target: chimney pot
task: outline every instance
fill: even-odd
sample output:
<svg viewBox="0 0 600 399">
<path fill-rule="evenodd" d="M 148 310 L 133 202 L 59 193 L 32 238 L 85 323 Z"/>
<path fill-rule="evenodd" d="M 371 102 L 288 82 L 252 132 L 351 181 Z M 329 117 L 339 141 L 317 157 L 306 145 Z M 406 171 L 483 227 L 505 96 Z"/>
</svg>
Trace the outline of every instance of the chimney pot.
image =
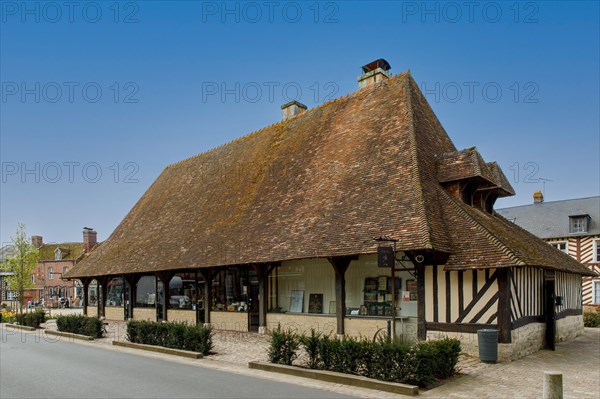
<svg viewBox="0 0 600 399">
<path fill-rule="evenodd" d="M 358 78 L 359 89 L 370 86 L 383 80 L 387 79 L 392 75 L 388 72 L 391 68 L 390 64 L 384 59 L 378 59 L 362 67 L 363 74 L 360 76 Z"/>
<path fill-rule="evenodd" d="M 541 191 L 535 191 L 533 195 L 534 203 L 541 203 L 544 201 L 543 194 Z"/>
<path fill-rule="evenodd" d="M 38 235 L 34 235 L 32 236 L 31 237 L 32 243 L 35 248 L 40 248 L 42 245 L 43 247 L 43 237 Z"/>
<path fill-rule="evenodd" d="M 281 106 L 281 108 L 283 111 L 283 120 L 287 120 L 288 119 L 296 116 L 306 111 L 307 110 L 307 106 L 295 100 L 292 101 L 287 103 Z"/>
<path fill-rule="evenodd" d="M 97 232 L 90 228 L 84 226 L 83 233 L 84 252 L 89 253 L 94 247 L 97 243 Z"/>
</svg>

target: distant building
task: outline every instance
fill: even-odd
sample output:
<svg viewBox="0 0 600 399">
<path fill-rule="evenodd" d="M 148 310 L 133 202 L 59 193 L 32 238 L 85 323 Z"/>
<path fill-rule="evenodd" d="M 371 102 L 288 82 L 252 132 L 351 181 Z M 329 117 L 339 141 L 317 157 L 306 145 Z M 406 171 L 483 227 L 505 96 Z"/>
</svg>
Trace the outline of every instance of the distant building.
<svg viewBox="0 0 600 399">
<path fill-rule="evenodd" d="M 600 272 L 600 196 L 548 202 L 544 202 L 542 192 L 535 192 L 533 204 L 502 209 L 498 209 L 497 212 L 514 223 L 543 239 L 554 247 L 571 256 L 588 267 L 591 271 Z M 583 277 L 582 285 L 583 305 L 593 304 L 600 305 L 600 277 Z"/>
<path fill-rule="evenodd" d="M 5 301 L 9 301 L 13 299 L 14 295 L 13 291 L 8 290 L 8 284 L 7 277 L 13 275 L 13 271 L 6 270 L 3 266 L 4 262 L 9 258 L 13 256 L 15 252 L 15 246 L 10 244 L 1 247 L 0 250 L 0 302 Z"/>
<path fill-rule="evenodd" d="M 35 268 L 32 278 L 35 287 L 26 291 L 24 295 L 24 301 L 30 299 L 34 301 L 38 301 L 42 300 L 51 306 L 57 306 L 59 298 L 69 298 L 74 299 L 79 298 L 79 303 L 83 298 L 82 285 L 62 279 L 63 275 L 69 271 L 78 262 L 97 244 L 97 235 L 94 230 L 86 228 L 83 232 L 83 242 L 65 243 L 43 243 L 43 237 L 38 235 L 32 236 L 32 242 L 39 252 L 39 261 Z"/>
</svg>

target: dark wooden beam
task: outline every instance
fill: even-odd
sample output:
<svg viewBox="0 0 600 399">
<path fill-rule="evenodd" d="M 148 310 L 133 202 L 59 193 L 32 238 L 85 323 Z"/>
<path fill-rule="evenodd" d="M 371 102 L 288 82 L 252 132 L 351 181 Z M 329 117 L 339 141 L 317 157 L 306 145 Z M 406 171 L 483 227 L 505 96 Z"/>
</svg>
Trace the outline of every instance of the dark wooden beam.
<svg viewBox="0 0 600 399">
<path fill-rule="evenodd" d="M 99 299 L 97 308 L 98 310 L 98 317 L 105 317 L 105 311 L 107 296 L 107 288 L 108 283 L 111 279 L 111 277 L 110 277 L 105 276 L 98 279 L 97 280 L 97 281 L 100 286 L 100 291 L 102 299 L 101 302 Z"/>
<path fill-rule="evenodd" d="M 358 256 L 344 256 L 340 257 L 333 257 L 327 258 L 333 267 L 335 272 L 336 309 L 337 334 L 342 335 L 344 334 L 344 321 L 346 309 L 345 302 L 345 273 L 351 261 L 358 259 Z"/>
<path fill-rule="evenodd" d="M 496 271 L 498 275 L 498 305 L 497 316 L 499 331 L 499 343 L 511 343 L 511 329 L 510 306 L 510 301 L 509 268 L 501 268 Z"/>
<path fill-rule="evenodd" d="M 478 330 L 483 329 L 488 329 L 493 328 L 497 325 L 484 324 L 476 323 L 446 323 L 426 322 L 426 329 L 428 330 L 435 331 L 452 332 L 473 333 L 477 333 Z"/>
<path fill-rule="evenodd" d="M 162 282 L 163 286 L 164 295 L 162 307 L 163 307 L 163 321 L 168 321 L 168 305 L 170 300 L 169 289 L 169 285 L 170 281 L 175 274 L 175 271 L 165 271 L 161 272 L 157 272 L 156 275 L 158 279 Z"/>
<path fill-rule="evenodd" d="M 425 318 L 425 262 L 421 263 L 417 262 L 415 253 L 405 252 L 406 255 L 413 264 L 416 270 L 417 294 L 417 338 L 420 340 L 426 340 L 427 326 Z"/>
<path fill-rule="evenodd" d="M 276 266 L 269 264 L 254 264 L 253 267 L 257 274 L 258 279 L 259 283 L 259 329 L 267 326 L 268 296 L 269 295 L 268 288 L 268 278 L 271 272 Z"/>
<path fill-rule="evenodd" d="M 135 305 L 137 294 L 137 284 L 142 276 L 143 275 L 127 275 L 123 278 L 129 286 L 128 311 L 128 317 L 133 319 L 133 313 Z"/>
<path fill-rule="evenodd" d="M 211 268 L 203 268 L 199 270 L 199 274 L 201 275 L 204 280 L 204 289 L 205 293 L 204 306 L 204 313 L 205 311 L 204 319 L 204 323 L 208 324 L 211 322 L 210 318 L 210 314 L 212 306 L 212 281 L 215 275 L 216 270 Z"/>
<path fill-rule="evenodd" d="M 89 285 L 92 279 L 88 278 L 83 278 L 79 280 L 82 282 L 83 292 L 83 314 L 87 316 L 87 309 L 89 298 L 88 299 L 89 294 L 88 289 L 89 291 Z"/>
</svg>

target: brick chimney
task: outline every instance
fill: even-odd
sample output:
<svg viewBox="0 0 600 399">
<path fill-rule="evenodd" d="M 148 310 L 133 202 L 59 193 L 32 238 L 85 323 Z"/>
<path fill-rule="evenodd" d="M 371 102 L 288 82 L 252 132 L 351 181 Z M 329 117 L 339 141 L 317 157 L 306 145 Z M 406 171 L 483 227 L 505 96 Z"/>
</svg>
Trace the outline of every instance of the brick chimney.
<svg viewBox="0 0 600 399">
<path fill-rule="evenodd" d="M 42 245 L 43 247 L 43 237 L 38 235 L 34 235 L 32 236 L 31 237 L 32 243 L 35 248 L 40 248 Z"/>
<path fill-rule="evenodd" d="M 89 253 L 94 247 L 97 243 L 97 232 L 92 229 L 93 228 L 84 227 L 83 230 L 83 235 L 84 251 L 85 253 Z"/>
<path fill-rule="evenodd" d="M 391 68 L 390 64 L 384 59 L 379 59 L 362 67 L 363 74 L 360 76 L 358 78 L 359 89 L 365 88 L 381 81 L 387 79 L 392 75 L 388 72 Z"/>
<path fill-rule="evenodd" d="M 287 120 L 288 119 L 296 116 L 306 111 L 307 110 L 307 106 L 297 101 L 293 100 L 293 101 L 287 103 L 281 106 L 281 108 L 283 111 L 283 120 Z"/>
<path fill-rule="evenodd" d="M 541 203 L 544 201 L 543 194 L 541 191 L 535 191 L 533 195 L 534 203 Z"/>
</svg>

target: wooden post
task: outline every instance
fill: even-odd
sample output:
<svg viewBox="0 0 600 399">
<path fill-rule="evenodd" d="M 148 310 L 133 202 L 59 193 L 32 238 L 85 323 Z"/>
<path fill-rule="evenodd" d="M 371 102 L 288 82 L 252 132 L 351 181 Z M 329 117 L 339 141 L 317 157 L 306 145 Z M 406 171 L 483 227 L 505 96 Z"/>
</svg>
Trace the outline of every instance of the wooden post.
<svg viewBox="0 0 600 399">
<path fill-rule="evenodd" d="M 205 294 L 205 301 L 204 299 L 205 312 L 204 323 L 209 325 L 211 321 L 210 318 L 210 314 L 212 306 L 212 281 L 215 274 L 215 270 L 209 268 L 199 269 L 199 273 L 200 273 L 204 280 L 205 290 L 204 288 Z"/>
<path fill-rule="evenodd" d="M 133 311 L 135 304 L 137 293 L 137 284 L 142 276 L 140 275 L 129 275 L 124 277 L 125 281 L 129 286 L 129 294 L 128 315 L 131 320 L 133 317 Z"/>
<path fill-rule="evenodd" d="M 416 262 L 413 262 L 415 266 L 417 274 L 417 338 L 420 340 L 425 340 L 427 334 L 426 330 L 425 311 L 425 266 Z"/>
<path fill-rule="evenodd" d="M 102 300 L 98 302 L 98 316 L 101 317 L 105 317 L 105 310 L 107 298 L 107 286 L 110 279 L 109 277 L 102 277 L 99 282 L 98 280 L 97 280 L 100 285 L 100 290 L 102 298 Z"/>
<path fill-rule="evenodd" d="M 359 258 L 356 256 L 346 256 L 342 257 L 334 257 L 328 258 L 328 260 L 334 268 L 335 274 L 336 307 L 337 331 L 337 335 L 344 335 L 344 321 L 346 309 L 345 302 L 345 273 L 351 261 L 351 260 Z"/>
<path fill-rule="evenodd" d="M 499 335 L 499 343 L 511 343 L 511 331 L 510 308 L 509 268 L 499 268 L 496 272 L 498 275 L 498 288 L 499 292 L 497 317 L 498 321 Z"/>
<path fill-rule="evenodd" d="M 89 298 L 89 294 L 88 289 L 89 291 L 89 285 L 91 281 L 89 278 L 83 278 L 79 280 L 82 282 L 83 290 L 83 314 L 87 316 L 87 307 Z"/>
<path fill-rule="evenodd" d="M 163 287 L 164 295 L 162 307 L 163 307 L 163 321 L 168 321 L 168 307 L 170 299 L 169 290 L 169 284 L 171 280 L 175 273 L 171 271 L 167 271 L 161 272 L 156 273 L 159 280 L 163 283 Z"/>
</svg>

